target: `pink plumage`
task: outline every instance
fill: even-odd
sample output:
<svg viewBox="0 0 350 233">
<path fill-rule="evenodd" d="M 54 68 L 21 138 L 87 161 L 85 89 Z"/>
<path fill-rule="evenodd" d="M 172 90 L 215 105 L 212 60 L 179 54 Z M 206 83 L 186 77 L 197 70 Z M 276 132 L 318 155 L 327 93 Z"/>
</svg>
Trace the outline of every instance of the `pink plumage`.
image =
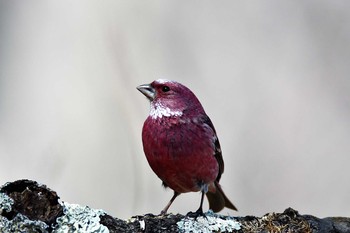
<svg viewBox="0 0 350 233">
<path fill-rule="evenodd" d="M 207 196 L 209 203 L 209 208 L 216 212 L 222 210 L 225 206 L 231 209 L 236 210 L 235 206 L 231 203 L 222 190 L 219 183 L 224 167 L 220 146 L 214 127 L 210 119 L 206 114 L 201 104 L 193 92 L 183 85 L 175 81 L 159 79 L 148 84 L 138 86 L 137 89 L 145 95 L 150 101 L 151 106 L 149 115 L 144 123 L 142 134 L 143 148 L 150 167 L 163 182 L 164 186 L 174 190 L 174 195 L 170 201 L 161 213 L 165 214 L 172 203 L 179 194 L 189 192 L 193 192 L 202 191 L 202 196 L 199 209 L 195 213 L 195 215 L 203 215 L 202 207 L 204 194 Z"/>
</svg>

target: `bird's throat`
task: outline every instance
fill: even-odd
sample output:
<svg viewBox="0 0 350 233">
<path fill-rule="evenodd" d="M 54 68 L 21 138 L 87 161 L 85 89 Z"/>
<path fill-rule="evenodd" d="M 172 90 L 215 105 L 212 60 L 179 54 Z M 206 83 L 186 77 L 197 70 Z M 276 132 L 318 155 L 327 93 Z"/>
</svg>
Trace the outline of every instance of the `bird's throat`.
<svg viewBox="0 0 350 233">
<path fill-rule="evenodd" d="M 183 112 L 178 110 L 172 110 L 168 107 L 165 106 L 158 102 L 154 103 L 151 103 L 150 114 L 149 112 L 150 117 L 154 119 L 166 117 L 172 117 L 176 116 L 178 117 L 182 116 Z"/>
</svg>

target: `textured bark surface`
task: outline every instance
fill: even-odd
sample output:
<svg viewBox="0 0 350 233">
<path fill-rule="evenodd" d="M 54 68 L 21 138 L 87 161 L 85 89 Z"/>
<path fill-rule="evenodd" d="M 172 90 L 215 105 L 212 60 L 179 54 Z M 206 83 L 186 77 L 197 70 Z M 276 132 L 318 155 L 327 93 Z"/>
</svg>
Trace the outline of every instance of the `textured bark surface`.
<svg viewBox="0 0 350 233">
<path fill-rule="evenodd" d="M 14 182 L 5 184 L 0 190 L 0 228 L 1 232 L 62 232 L 66 230 L 73 232 L 184 232 L 188 231 L 209 232 L 213 231 L 220 232 L 327 232 L 331 233 L 350 232 L 350 218 L 340 217 L 332 217 L 321 219 L 314 216 L 306 215 L 300 215 L 297 211 L 290 208 L 286 209 L 283 213 L 269 213 L 261 217 L 250 216 L 242 217 L 234 217 L 218 215 L 211 212 L 207 212 L 207 218 L 200 217 L 197 219 L 190 218 L 180 214 L 175 215 L 171 214 L 163 216 L 149 214 L 134 216 L 127 221 L 115 218 L 101 211 L 97 211 L 93 210 L 88 207 L 81 207 L 77 205 L 66 205 L 59 202 L 59 198 L 56 193 L 45 186 L 29 180 L 19 180 Z"/>
</svg>

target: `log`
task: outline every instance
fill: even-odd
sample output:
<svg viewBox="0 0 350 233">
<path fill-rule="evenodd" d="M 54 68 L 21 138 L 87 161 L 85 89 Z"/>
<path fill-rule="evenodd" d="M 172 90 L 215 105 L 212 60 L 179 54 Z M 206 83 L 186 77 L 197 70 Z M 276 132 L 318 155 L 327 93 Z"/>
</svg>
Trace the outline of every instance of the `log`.
<svg viewBox="0 0 350 233">
<path fill-rule="evenodd" d="M 193 218 L 180 214 L 154 215 L 152 214 L 136 215 L 127 220 L 119 219 L 111 216 L 103 210 L 93 209 L 87 206 L 83 206 L 75 204 L 70 204 L 60 200 L 56 192 L 43 185 L 31 180 L 18 180 L 16 181 L 7 183 L 0 188 L 0 232 L 40 232 L 44 233 L 49 232 L 57 233 L 62 232 L 112 232 L 197 232 L 306 232 L 320 232 L 335 233 L 350 232 L 350 218 L 342 217 L 337 217 L 319 218 L 309 215 L 300 215 L 295 209 L 287 208 L 283 213 L 268 213 L 261 217 L 250 216 L 238 217 L 227 216 L 216 214 L 211 211 L 206 212 L 204 217 Z"/>
</svg>

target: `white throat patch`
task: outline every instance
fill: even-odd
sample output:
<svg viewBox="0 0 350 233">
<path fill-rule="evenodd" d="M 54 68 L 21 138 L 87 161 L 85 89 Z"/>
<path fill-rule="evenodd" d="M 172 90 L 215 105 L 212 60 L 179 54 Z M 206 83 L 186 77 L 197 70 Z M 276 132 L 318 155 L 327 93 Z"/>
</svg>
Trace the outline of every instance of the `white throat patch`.
<svg viewBox="0 0 350 233">
<path fill-rule="evenodd" d="M 153 118 L 152 119 L 162 118 L 163 116 L 165 117 L 178 116 L 182 116 L 182 111 L 176 111 L 170 110 L 170 108 L 164 106 L 160 103 L 156 102 L 157 103 L 152 103 L 151 106 L 149 115 Z"/>
</svg>

